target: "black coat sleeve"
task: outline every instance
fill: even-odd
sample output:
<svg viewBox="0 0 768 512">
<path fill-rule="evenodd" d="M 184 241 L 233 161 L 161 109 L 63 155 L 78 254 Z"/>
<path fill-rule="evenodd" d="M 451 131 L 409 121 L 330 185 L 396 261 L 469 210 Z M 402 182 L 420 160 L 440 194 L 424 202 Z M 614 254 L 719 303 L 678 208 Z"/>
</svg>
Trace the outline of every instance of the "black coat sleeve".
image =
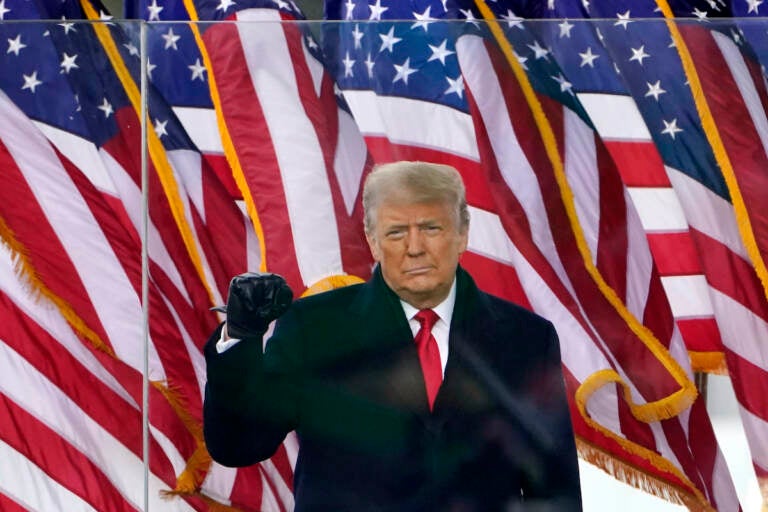
<svg viewBox="0 0 768 512">
<path fill-rule="evenodd" d="M 216 344 L 220 337 L 221 327 L 217 328 L 204 347 L 207 373 L 203 413 L 204 436 L 207 448 L 213 459 L 223 465 L 240 467 L 250 465 L 272 456 L 289 431 L 296 429 L 297 417 L 297 398 L 301 384 L 296 357 L 289 347 L 298 341 L 292 336 L 291 315 L 287 313 L 278 323 L 266 351 L 262 351 L 262 339 L 244 339 L 219 355 L 216 350 Z"/>
</svg>

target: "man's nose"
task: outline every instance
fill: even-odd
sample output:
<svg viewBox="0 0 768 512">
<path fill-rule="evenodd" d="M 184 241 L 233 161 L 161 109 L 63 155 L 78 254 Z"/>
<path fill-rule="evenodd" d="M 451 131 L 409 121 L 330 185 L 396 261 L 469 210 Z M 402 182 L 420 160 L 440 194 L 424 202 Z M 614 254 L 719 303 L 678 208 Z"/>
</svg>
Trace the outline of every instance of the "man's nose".
<svg viewBox="0 0 768 512">
<path fill-rule="evenodd" d="M 423 242 L 423 234 L 421 230 L 417 227 L 413 227 L 408 230 L 406 238 L 406 246 L 407 254 L 412 256 L 416 256 L 420 254 L 424 251 Z"/>
</svg>

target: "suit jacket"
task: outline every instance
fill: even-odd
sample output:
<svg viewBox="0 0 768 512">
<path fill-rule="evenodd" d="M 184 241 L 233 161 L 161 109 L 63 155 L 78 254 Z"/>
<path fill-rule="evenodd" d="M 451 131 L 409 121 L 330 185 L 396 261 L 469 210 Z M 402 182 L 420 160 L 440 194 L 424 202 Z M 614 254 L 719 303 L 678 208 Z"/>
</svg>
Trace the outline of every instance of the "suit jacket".
<svg viewBox="0 0 768 512">
<path fill-rule="evenodd" d="M 261 340 L 244 340 L 220 355 L 214 349 L 220 330 L 215 331 L 205 348 L 208 377 L 204 407 L 204 434 L 212 458 L 227 466 L 246 466 L 271 456 L 289 431 L 296 430 L 300 447 L 294 475 L 295 511 L 410 511 L 581 510 L 577 457 L 564 388 L 557 335 L 550 322 L 518 306 L 478 290 L 470 276 L 459 267 L 457 271 L 457 293 L 449 338 L 449 355 L 442 386 L 430 413 L 415 343 L 397 296 L 387 287 L 377 267 L 370 281 L 299 300 L 280 318 L 263 354 Z"/>
</svg>

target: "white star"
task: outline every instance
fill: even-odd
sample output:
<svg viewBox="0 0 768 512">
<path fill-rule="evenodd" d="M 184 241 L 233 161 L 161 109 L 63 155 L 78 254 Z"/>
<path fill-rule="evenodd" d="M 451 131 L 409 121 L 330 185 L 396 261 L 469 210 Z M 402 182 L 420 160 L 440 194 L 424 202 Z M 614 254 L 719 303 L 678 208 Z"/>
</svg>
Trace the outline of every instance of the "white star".
<svg viewBox="0 0 768 512">
<path fill-rule="evenodd" d="M 381 0 L 376 0 L 376 4 L 370 7 L 370 11 L 369 20 L 376 20 L 381 21 L 381 15 L 389 9 L 388 7 L 381 7 Z"/>
<path fill-rule="evenodd" d="M 402 38 L 398 38 L 394 36 L 394 26 L 391 26 L 389 32 L 386 34 L 378 34 L 382 41 L 382 45 L 379 52 L 383 52 L 386 48 L 391 54 L 393 51 L 393 46 L 402 40 Z"/>
<path fill-rule="evenodd" d="M 19 33 L 16 38 L 7 40 L 9 45 L 6 53 L 14 53 L 17 57 L 21 49 L 25 48 L 27 45 L 21 42 L 20 35 Z"/>
<path fill-rule="evenodd" d="M 452 79 L 446 76 L 446 80 L 449 82 L 449 87 L 444 91 L 444 95 L 455 93 L 459 98 L 463 98 L 464 85 L 463 78 L 460 74 L 456 79 Z"/>
<path fill-rule="evenodd" d="M 357 49 L 361 48 L 361 42 L 364 35 L 364 33 L 363 32 L 359 30 L 359 25 L 357 24 L 356 23 L 354 29 L 352 33 L 354 40 L 354 48 Z"/>
<path fill-rule="evenodd" d="M 586 11 L 588 11 L 590 6 L 590 4 L 589 0 L 582 0 L 582 5 Z"/>
<path fill-rule="evenodd" d="M 308 47 L 313 50 L 317 50 L 318 49 L 318 45 L 315 41 L 313 37 L 309 36 L 305 38 L 305 40 Z"/>
<path fill-rule="evenodd" d="M 646 53 L 644 49 L 644 45 L 642 45 L 638 48 L 631 48 L 632 56 L 628 61 L 637 61 L 641 66 L 643 63 L 643 59 L 651 57 Z"/>
<path fill-rule="evenodd" d="M 480 25 L 478 21 L 471 9 L 460 9 L 460 13 L 462 13 L 466 18 L 466 22 L 471 23 L 477 27 L 478 29 Z"/>
<path fill-rule="evenodd" d="M 665 121 L 667 120 L 662 120 L 665 126 L 661 133 L 670 135 L 674 140 L 677 133 L 684 131 L 677 126 L 677 119 L 675 118 L 670 122 Z"/>
<path fill-rule="evenodd" d="M 112 105 L 110 104 L 106 98 L 103 98 L 103 103 L 99 106 L 97 108 L 102 111 L 104 112 L 105 118 L 105 119 L 109 117 L 110 115 L 114 113 Z"/>
<path fill-rule="evenodd" d="M 366 65 L 369 79 L 373 77 L 373 70 L 375 63 L 372 59 L 370 53 L 369 53 L 365 61 L 364 61 Z"/>
<path fill-rule="evenodd" d="M 587 65 L 591 68 L 594 68 L 594 61 L 601 56 L 592 53 L 591 47 L 588 47 L 585 53 L 578 53 L 582 60 L 581 61 L 580 67 L 583 67 Z"/>
<path fill-rule="evenodd" d="M 102 21 L 108 21 L 114 18 L 113 17 L 113 16 L 105 12 L 100 10 L 99 15 L 99 19 Z M 114 24 L 108 23 L 108 25 L 112 25 Z"/>
<path fill-rule="evenodd" d="M 624 14 L 618 13 L 617 14 L 618 21 L 614 22 L 614 26 L 621 26 L 625 29 L 627 29 L 627 24 L 631 23 L 630 16 L 630 10 L 627 10 Z"/>
<path fill-rule="evenodd" d="M 229 8 L 233 6 L 236 2 L 233 0 L 221 0 L 219 4 L 216 8 L 216 10 L 220 10 L 224 13 L 226 13 Z"/>
<path fill-rule="evenodd" d="M 416 69 L 410 68 L 409 64 L 410 58 L 407 58 L 405 62 L 401 65 L 393 64 L 396 71 L 396 74 L 392 82 L 393 84 L 400 80 L 402 80 L 407 86 L 408 78 L 409 76 L 417 71 Z"/>
<path fill-rule="evenodd" d="M 353 16 L 353 12 L 355 8 L 355 4 L 353 0 L 348 0 L 345 4 L 346 11 L 345 20 L 350 20 L 354 19 Z"/>
<path fill-rule="evenodd" d="M 33 93 L 35 93 L 35 88 L 43 82 L 37 79 L 37 71 L 35 71 L 30 75 L 23 75 L 24 83 L 21 90 L 28 89 Z"/>
<path fill-rule="evenodd" d="M 415 29 L 421 27 L 426 33 L 428 30 L 428 25 L 436 20 L 430 16 L 431 6 L 428 6 L 423 13 L 420 14 L 415 12 L 413 14 L 414 18 L 418 21 L 416 23 L 412 24 L 411 29 Z"/>
<path fill-rule="evenodd" d="M 567 92 L 572 93 L 572 84 L 566 80 L 564 76 L 560 73 L 557 77 L 553 76 L 551 78 L 557 82 L 560 86 L 560 92 Z"/>
<path fill-rule="evenodd" d="M 563 22 L 558 25 L 560 29 L 559 37 L 561 38 L 565 37 L 570 38 L 571 36 L 571 32 L 572 28 L 576 25 L 574 25 L 568 22 L 568 20 L 564 20 Z"/>
<path fill-rule="evenodd" d="M 432 52 L 432 55 L 429 57 L 428 62 L 435 60 L 440 60 L 441 64 L 445 65 L 445 58 L 455 53 L 456 52 L 446 49 L 447 41 L 445 38 L 439 46 L 428 45 Z"/>
<path fill-rule="evenodd" d="M 154 130 L 159 139 L 160 138 L 165 135 L 167 136 L 168 134 L 166 128 L 166 126 L 168 122 L 167 120 L 163 121 L 156 119 L 155 121 Z"/>
<path fill-rule="evenodd" d="M 513 11 L 508 9 L 506 15 L 502 15 L 501 17 L 507 24 L 508 28 L 518 27 L 520 29 L 524 29 L 523 22 L 523 18 L 516 16 Z"/>
<path fill-rule="evenodd" d="M 57 24 L 62 27 L 64 30 L 65 35 L 69 33 L 70 30 L 74 32 L 76 32 L 76 27 L 75 29 L 74 23 L 65 21 L 62 23 Z M 62 20 L 66 20 L 67 19 L 63 16 L 62 15 Z"/>
<path fill-rule="evenodd" d="M 666 93 L 666 91 L 660 87 L 660 80 L 658 80 L 653 84 L 647 81 L 648 90 L 645 95 L 645 97 L 652 96 L 658 102 L 660 95 Z"/>
<path fill-rule="evenodd" d="M 70 70 L 74 68 L 79 68 L 75 61 L 77 57 L 77 54 L 70 56 L 65 52 L 63 55 L 62 61 L 60 63 L 60 67 L 62 68 L 61 73 L 69 74 Z"/>
<path fill-rule="evenodd" d="M 695 8 L 692 12 L 692 14 L 700 20 L 706 20 L 707 18 L 707 13 L 706 11 L 702 11 L 697 8 Z"/>
<path fill-rule="evenodd" d="M 148 21 L 160 21 L 160 15 L 159 17 L 160 12 L 165 8 L 157 5 L 157 0 L 152 0 L 152 3 L 146 8 L 149 12 Z"/>
<path fill-rule="evenodd" d="M 345 70 L 344 71 L 344 77 L 354 77 L 353 67 L 355 63 L 355 60 L 351 59 L 347 50 L 345 57 L 342 61 L 344 65 Z"/>
<path fill-rule="evenodd" d="M 526 64 L 525 63 L 527 62 L 528 58 L 518 54 L 515 52 L 513 52 L 519 63 L 524 70 L 528 70 L 528 68 Z"/>
<path fill-rule="evenodd" d="M 123 45 L 128 51 L 130 56 L 139 56 L 139 51 L 137 47 L 131 43 L 130 42 Z"/>
<path fill-rule="evenodd" d="M 763 0 L 746 0 L 749 8 L 748 9 L 748 14 L 753 12 L 754 10 L 754 13 L 759 14 L 759 7 L 763 2 Z M 2 19 L 1 16 L 0 19 Z"/>
<path fill-rule="evenodd" d="M 166 33 L 161 36 L 165 41 L 164 49 L 167 50 L 172 47 L 174 50 L 178 50 L 176 43 L 182 36 L 174 34 L 172 26 Z"/>
<path fill-rule="evenodd" d="M 4 17 L 6 13 L 11 12 L 11 10 L 6 8 L 5 5 L 5 0 L 0 0 L 0 20 L 4 20 Z"/>
<path fill-rule="evenodd" d="M 152 71 L 158 66 L 154 64 L 152 64 L 147 58 L 147 65 L 146 67 L 147 71 L 147 75 L 150 80 L 152 79 Z"/>
<path fill-rule="evenodd" d="M 279 8 L 277 9 L 282 9 L 289 10 L 291 5 L 287 2 L 283 0 L 273 0 L 273 3 Z"/>
<path fill-rule="evenodd" d="M 206 70 L 205 66 L 202 65 L 199 58 L 196 58 L 195 64 L 187 66 L 192 72 L 191 81 L 198 79 L 203 82 L 205 82 L 205 78 L 204 73 Z"/>
<path fill-rule="evenodd" d="M 549 52 L 548 50 L 540 46 L 538 40 L 536 40 L 533 45 L 527 45 L 534 53 L 535 60 L 538 60 L 547 56 Z"/>
</svg>

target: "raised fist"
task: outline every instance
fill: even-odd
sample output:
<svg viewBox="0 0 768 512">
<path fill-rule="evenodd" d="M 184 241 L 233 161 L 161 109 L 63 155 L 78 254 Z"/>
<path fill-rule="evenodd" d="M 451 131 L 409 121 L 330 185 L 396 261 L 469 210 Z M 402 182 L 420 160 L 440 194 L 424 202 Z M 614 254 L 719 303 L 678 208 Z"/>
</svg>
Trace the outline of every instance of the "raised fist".
<svg viewBox="0 0 768 512">
<path fill-rule="evenodd" d="M 262 273 L 249 272 L 235 276 L 230 282 L 226 312 L 227 334 L 233 338 L 262 337 L 271 322 L 285 312 L 289 307 L 293 298 L 293 293 L 282 276 L 270 273 Z"/>
</svg>

